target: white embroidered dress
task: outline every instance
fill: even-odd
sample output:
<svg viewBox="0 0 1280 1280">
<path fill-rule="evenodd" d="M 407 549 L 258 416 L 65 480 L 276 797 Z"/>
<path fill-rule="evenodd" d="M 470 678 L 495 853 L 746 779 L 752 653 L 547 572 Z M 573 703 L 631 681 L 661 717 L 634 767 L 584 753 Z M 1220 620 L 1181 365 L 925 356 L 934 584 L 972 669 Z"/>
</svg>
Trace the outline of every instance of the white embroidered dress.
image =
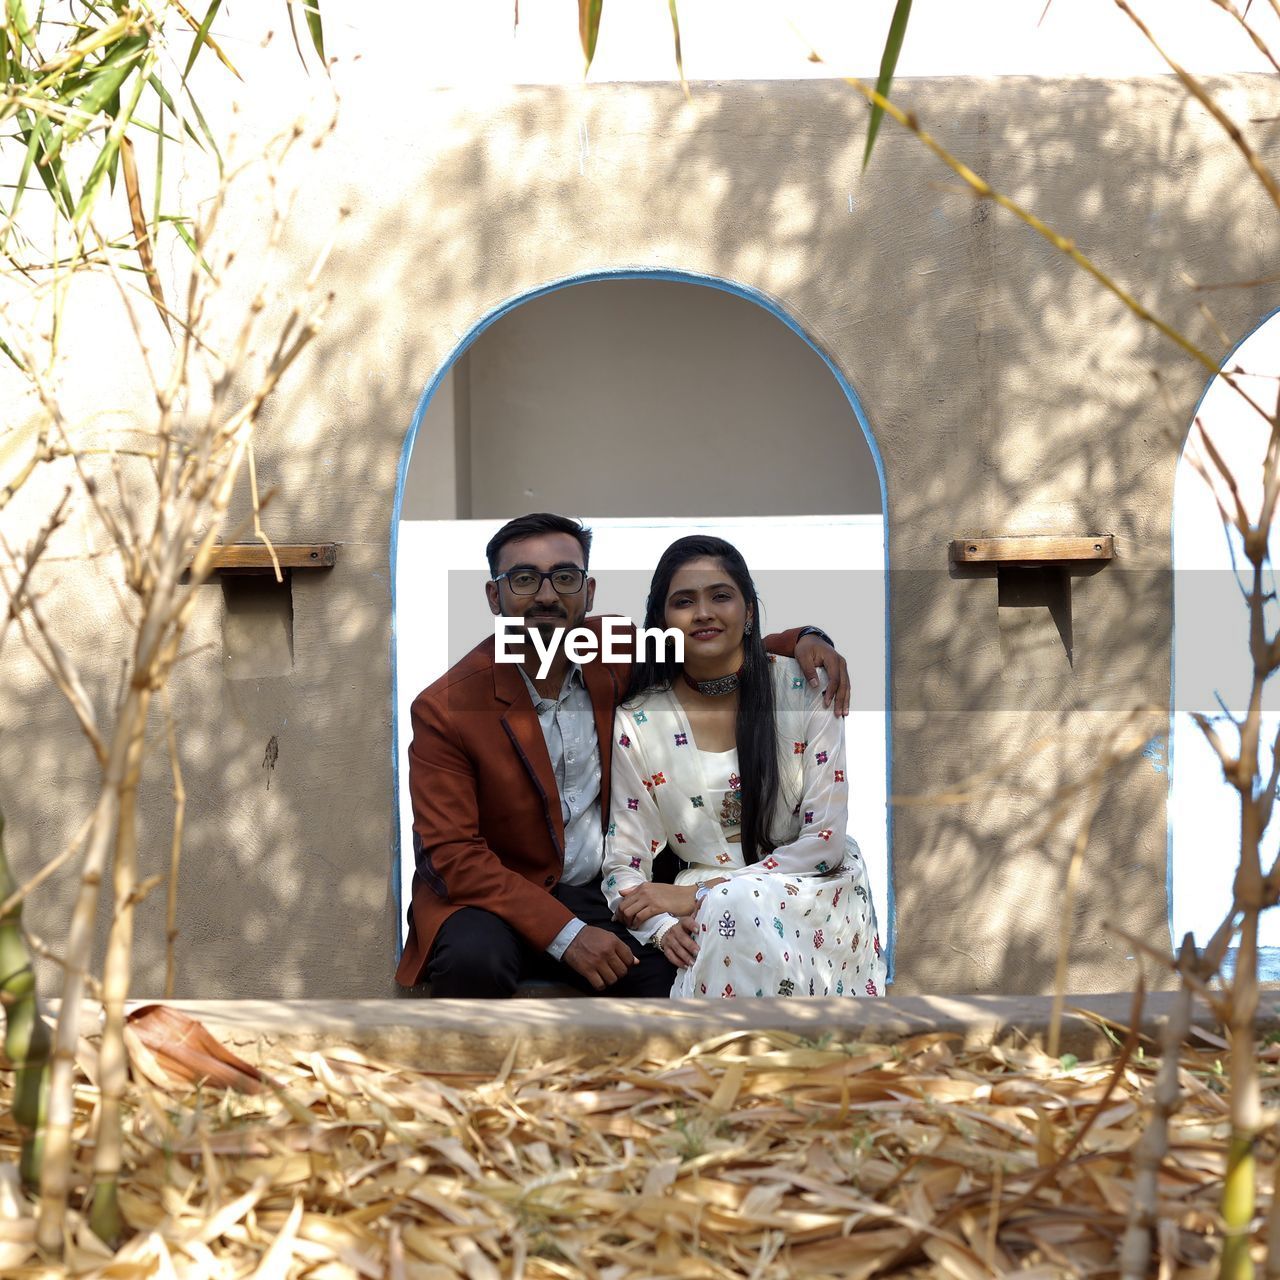
<svg viewBox="0 0 1280 1280">
<path fill-rule="evenodd" d="M 670 691 L 653 692 L 615 712 L 609 827 L 606 832 L 603 889 L 612 909 L 620 905 L 622 889 L 651 879 L 653 858 L 665 844 L 689 865 L 675 879 L 685 885 L 726 876 L 703 900 L 698 911 L 698 960 L 678 973 L 672 997 L 797 996 L 875 996 L 884 992 L 885 972 L 865 866 L 855 841 L 846 834 L 848 797 L 843 723 L 823 702 L 821 689 L 810 689 L 793 659 L 771 658 L 780 753 L 780 787 L 770 832 L 778 847 L 754 865 L 745 865 L 738 835 L 741 799 L 734 752 L 700 752 L 678 698 Z M 675 918 L 661 914 L 632 931 L 647 943 Z"/>
</svg>

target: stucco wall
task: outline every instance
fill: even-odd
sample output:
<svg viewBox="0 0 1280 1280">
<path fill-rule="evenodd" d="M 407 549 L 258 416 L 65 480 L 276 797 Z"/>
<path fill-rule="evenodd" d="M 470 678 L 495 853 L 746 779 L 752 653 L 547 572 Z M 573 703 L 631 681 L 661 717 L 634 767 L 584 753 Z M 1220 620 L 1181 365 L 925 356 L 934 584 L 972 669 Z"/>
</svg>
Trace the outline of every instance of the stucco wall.
<svg viewBox="0 0 1280 1280">
<path fill-rule="evenodd" d="M 335 571 L 293 579 L 291 674 L 230 678 L 223 666 L 221 589 L 203 586 L 192 656 L 179 667 L 174 692 L 187 724 L 188 847 L 183 869 L 179 995 L 389 994 L 393 943 L 389 536 L 401 450 L 421 392 L 473 328 L 512 299 L 581 274 L 641 268 L 705 274 L 760 292 L 793 318 L 858 391 L 885 465 L 889 556 L 894 793 L 908 799 L 953 787 L 1002 761 L 1013 761 L 1017 784 L 974 793 L 968 804 L 900 804 L 893 824 L 899 991 L 1029 991 L 1051 982 L 1061 880 L 1073 826 L 1042 832 L 1043 798 L 1085 779 L 1102 731 L 1134 703 L 1167 704 L 1169 685 L 1169 517 L 1174 465 L 1204 374 L 1022 226 L 962 193 L 912 138 L 886 127 L 870 171 L 858 177 L 866 110 L 838 83 L 695 85 L 691 101 L 667 85 L 424 93 L 411 116 L 388 113 L 373 94 L 348 94 L 336 136 L 313 156 L 285 247 L 292 264 L 305 262 L 345 203 L 353 211 L 329 271 L 338 298 L 326 329 L 282 391 L 259 438 L 259 479 L 279 488 L 268 523 L 277 540 L 342 542 Z M 1178 273 L 1216 282 L 1266 276 L 1275 216 L 1174 82 L 938 81 L 902 84 L 897 94 L 961 156 L 1056 225 L 1171 318 L 1213 341 Z M 1076 991 L 1124 987 L 1134 971 L 1102 919 L 1165 944 L 1165 773 L 1142 757 L 1104 779 L 1076 914 L 1070 981 Z M 70 716 L 24 660 L 7 651 L 0 754 L 11 854 L 27 872 L 62 844 L 89 797 L 94 772 Z M 1114 532 L 1119 562 L 1071 582 L 1071 662 L 999 594 L 995 575 L 949 572 L 946 545 L 954 535 L 1029 532 Z M 1274 285 L 1215 294 L 1217 320 L 1235 338 L 1280 301 Z M 155 991 L 162 968 L 160 902 L 141 913 L 138 991 Z M 160 758 L 148 767 L 148 872 L 164 862 L 165 772 Z M 1280 116 L 1272 85 L 1242 78 L 1229 87 L 1230 104 L 1243 117 Z M 68 568 L 65 609 L 106 625 L 115 604 Z M 31 907 L 36 932 L 56 938 L 71 890 L 64 879 Z M 358 75 L 372 85 L 397 73 L 397 52 L 370 47 Z M 94 660 L 106 688 L 119 654 L 102 645 Z M 252 127 L 265 129 L 287 109 L 266 103 Z M 1274 161 L 1278 125 L 1257 126 Z"/>
</svg>

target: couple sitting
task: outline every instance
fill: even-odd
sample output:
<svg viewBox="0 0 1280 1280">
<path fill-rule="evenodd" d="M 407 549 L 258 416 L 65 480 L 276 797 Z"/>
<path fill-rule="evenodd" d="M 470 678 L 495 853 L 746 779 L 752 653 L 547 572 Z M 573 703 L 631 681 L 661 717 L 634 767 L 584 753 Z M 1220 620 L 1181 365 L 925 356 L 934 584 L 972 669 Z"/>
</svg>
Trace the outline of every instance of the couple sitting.
<svg viewBox="0 0 1280 1280">
<path fill-rule="evenodd" d="M 684 642 L 683 664 L 661 654 L 630 663 L 571 659 L 561 646 L 548 663 L 527 645 L 523 664 L 498 661 L 494 639 L 486 640 L 414 700 L 409 761 L 416 864 L 408 939 L 396 976 L 403 986 L 427 981 L 436 997 L 508 997 L 524 977 L 549 978 L 613 996 L 875 996 L 884 990 L 884 969 L 866 872 L 857 844 L 846 835 L 848 793 L 842 720 L 848 699 L 845 663 L 813 627 L 762 638 L 756 589 L 740 553 L 720 538 L 682 538 L 664 552 L 651 583 L 644 626 L 678 631 Z M 600 628 L 588 615 L 596 584 L 586 575 L 591 532 L 566 517 L 538 513 L 510 521 L 487 544 L 491 612 L 539 632 L 543 653 L 556 629 Z M 665 847 L 679 867 L 672 884 L 654 881 L 654 860 Z"/>
</svg>

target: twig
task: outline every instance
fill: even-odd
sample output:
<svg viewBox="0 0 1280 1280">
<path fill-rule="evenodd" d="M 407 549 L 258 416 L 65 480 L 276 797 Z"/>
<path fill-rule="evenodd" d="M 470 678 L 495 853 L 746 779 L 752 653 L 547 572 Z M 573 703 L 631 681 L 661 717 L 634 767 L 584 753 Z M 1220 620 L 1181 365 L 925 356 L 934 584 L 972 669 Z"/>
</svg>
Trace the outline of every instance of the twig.
<svg viewBox="0 0 1280 1280">
<path fill-rule="evenodd" d="M 1170 68 L 1190 95 L 1204 107 L 1220 126 L 1243 157 L 1274 204 L 1280 211 L 1280 187 L 1275 177 L 1250 146 L 1237 125 L 1218 105 L 1200 83 L 1168 55 L 1147 26 L 1132 10 L 1126 0 L 1114 0 L 1117 6 L 1131 19 L 1154 49 Z"/>
<path fill-rule="evenodd" d="M 178 883 L 185 819 L 186 796 L 168 685 L 161 685 L 161 697 L 169 755 L 175 807 L 172 830 L 166 908 L 166 959 L 164 993 L 166 999 L 172 998 L 175 984 L 175 963 L 176 941 L 178 935 L 177 920 Z"/>
<path fill-rule="evenodd" d="M 59 870 L 80 849 L 89 828 L 91 816 L 85 818 L 70 842 L 61 852 L 48 862 L 29 880 L 16 889 L 0 905 L 0 917 L 6 916 L 31 893 Z"/>
<path fill-rule="evenodd" d="M 1162 1055 L 1155 1086 L 1152 1113 L 1135 1150 L 1135 1173 L 1128 1225 L 1121 1243 L 1119 1258 L 1123 1280 L 1145 1280 L 1150 1260 L 1152 1235 L 1158 1220 L 1158 1181 L 1161 1164 L 1168 1151 L 1168 1125 L 1180 1101 L 1179 1062 L 1181 1048 L 1190 1028 L 1192 997 L 1191 988 L 1184 978 L 1172 1010 L 1165 1021 L 1162 1034 Z M 1191 934 L 1186 934 L 1179 953 L 1180 972 L 1189 972 L 1195 960 L 1195 945 Z"/>
<path fill-rule="evenodd" d="M 1092 826 L 1100 801 L 1100 783 L 1095 779 L 1091 784 L 1088 804 L 1078 831 L 1066 875 L 1060 918 L 1059 942 L 1054 981 L 1054 990 L 1047 1044 L 1047 1054 L 1053 1058 L 1059 1057 L 1061 1022 L 1065 996 L 1068 960 L 1072 933 L 1073 913 L 1079 877 Z"/>
</svg>

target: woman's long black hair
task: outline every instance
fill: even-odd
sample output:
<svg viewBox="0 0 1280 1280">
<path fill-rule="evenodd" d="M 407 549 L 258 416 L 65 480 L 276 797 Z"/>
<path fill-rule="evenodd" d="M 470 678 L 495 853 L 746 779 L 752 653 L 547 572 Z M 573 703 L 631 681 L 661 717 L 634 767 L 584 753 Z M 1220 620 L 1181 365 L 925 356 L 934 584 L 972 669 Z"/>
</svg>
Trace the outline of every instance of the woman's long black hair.
<svg viewBox="0 0 1280 1280">
<path fill-rule="evenodd" d="M 744 639 L 744 668 L 741 675 L 735 735 L 742 792 L 742 851 L 747 864 L 755 863 L 775 847 L 769 832 L 780 779 L 773 684 L 762 636 L 761 606 L 751 574 L 740 552 L 728 541 L 703 534 L 680 538 L 665 550 L 654 572 L 646 604 L 645 628 L 665 628 L 665 605 L 675 573 L 691 560 L 706 558 L 718 560 L 740 590 L 754 624 Z M 673 680 L 680 678 L 681 664 L 667 660 L 665 648 L 660 658 L 646 645 L 644 659 L 633 666 L 625 701 L 630 703 L 649 691 L 670 689 Z"/>
</svg>

